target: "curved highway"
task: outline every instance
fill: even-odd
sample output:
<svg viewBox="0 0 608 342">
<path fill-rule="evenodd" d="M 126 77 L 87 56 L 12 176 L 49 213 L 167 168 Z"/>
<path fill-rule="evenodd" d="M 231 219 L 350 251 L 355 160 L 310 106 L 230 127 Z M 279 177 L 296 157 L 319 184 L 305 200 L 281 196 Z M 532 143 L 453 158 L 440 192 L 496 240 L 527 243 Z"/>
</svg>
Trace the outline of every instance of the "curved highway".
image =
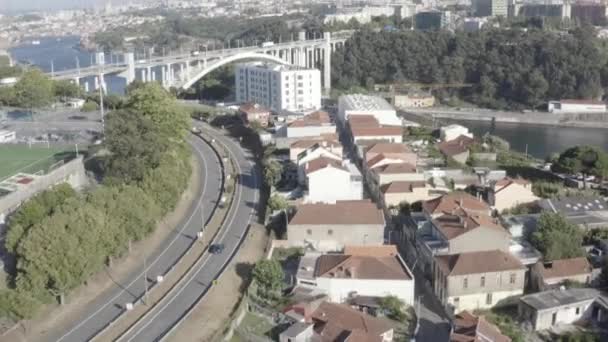
<svg viewBox="0 0 608 342">
<path fill-rule="evenodd" d="M 222 178 L 220 161 L 215 153 L 208 144 L 198 137 L 191 137 L 190 142 L 202 174 L 200 187 L 196 191 L 193 202 L 179 224 L 155 251 L 150 251 L 146 257 L 147 263 L 146 267 L 148 279 L 155 280 L 157 275 L 164 275 L 182 256 L 196 240 L 196 235 L 202 228 L 202 218 L 208 221 L 221 196 Z M 120 283 L 116 282 L 114 286 L 92 300 L 87 305 L 84 313 L 81 318 L 66 328 L 60 336 L 53 336 L 50 340 L 66 342 L 88 341 L 123 312 L 126 303 L 134 302 L 145 293 L 143 264 L 140 269 L 129 276 L 126 281 Z M 152 286 L 152 282 L 148 282 L 148 286 Z"/>
<path fill-rule="evenodd" d="M 193 269 L 192 273 L 177 287 L 125 333 L 117 341 L 159 341 L 170 334 L 189 313 L 192 309 L 204 296 L 212 285 L 214 280 L 219 277 L 238 250 L 248 231 L 250 223 L 255 220 L 258 192 L 260 182 L 259 175 L 250 153 L 245 151 L 233 140 L 216 131 L 204 130 L 203 134 L 214 138 L 217 144 L 227 148 L 229 153 L 236 162 L 236 171 L 238 175 L 238 185 L 235 189 L 232 207 L 221 230 L 217 236 L 215 243 L 221 243 L 225 245 L 224 252 L 215 255 L 207 253 Z"/>
</svg>

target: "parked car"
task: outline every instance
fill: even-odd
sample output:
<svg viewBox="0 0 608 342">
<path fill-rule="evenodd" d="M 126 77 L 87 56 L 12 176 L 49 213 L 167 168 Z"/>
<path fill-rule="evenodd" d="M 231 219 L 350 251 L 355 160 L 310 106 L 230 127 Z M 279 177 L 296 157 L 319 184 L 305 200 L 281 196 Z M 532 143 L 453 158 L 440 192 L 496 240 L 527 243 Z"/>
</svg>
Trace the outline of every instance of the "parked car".
<svg viewBox="0 0 608 342">
<path fill-rule="evenodd" d="M 225 247 L 223 244 L 212 244 L 209 248 L 209 252 L 212 254 L 221 254 L 223 251 Z"/>
</svg>

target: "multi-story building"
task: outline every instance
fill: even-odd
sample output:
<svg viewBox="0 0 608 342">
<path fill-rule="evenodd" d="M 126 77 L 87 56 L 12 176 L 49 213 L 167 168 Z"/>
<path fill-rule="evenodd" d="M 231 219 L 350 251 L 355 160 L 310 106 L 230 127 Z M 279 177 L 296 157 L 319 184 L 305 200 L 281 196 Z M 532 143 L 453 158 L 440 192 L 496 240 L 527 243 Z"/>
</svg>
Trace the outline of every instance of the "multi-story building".
<svg viewBox="0 0 608 342">
<path fill-rule="evenodd" d="M 526 268 L 518 259 L 507 252 L 499 250 L 492 250 L 488 251 L 474 252 L 440 256 L 435 257 L 434 270 L 434 290 L 437 297 L 446 308 L 458 312 L 462 310 L 472 310 L 490 308 L 497 305 L 505 305 L 511 303 L 516 303 L 516 299 L 523 294 Z"/>
<path fill-rule="evenodd" d="M 387 101 L 380 97 L 357 94 L 348 95 L 340 96 L 338 102 L 338 119 L 343 123 L 355 116 L 371 116 L 375 117 L 378 123 L 377 125 L 388 126 L 401 126 L 403 121 L 396 115 L 396 111 Z"/>
<path fill-rule="evenodd" d="M 236 102 L 254 102 L 259 103 L 278 112 L 284 111 L 297 112 L 310 112 L 321 108 L 321 88 L 320 71 L 316 69 L 311 69 L 295 66 L 290 66 L 258 62 L 254 63 L 238 64 L 235 71 L 236 97 Z"/>
<path fill-rule="evenodd" d="M 476 16 L 481 17 L 496 16 L 500 16 L 507 17 L 508 13 L 508 0 L 474 0 L 472 4 L 473 4 L 474 12 Z"/>
</svg>

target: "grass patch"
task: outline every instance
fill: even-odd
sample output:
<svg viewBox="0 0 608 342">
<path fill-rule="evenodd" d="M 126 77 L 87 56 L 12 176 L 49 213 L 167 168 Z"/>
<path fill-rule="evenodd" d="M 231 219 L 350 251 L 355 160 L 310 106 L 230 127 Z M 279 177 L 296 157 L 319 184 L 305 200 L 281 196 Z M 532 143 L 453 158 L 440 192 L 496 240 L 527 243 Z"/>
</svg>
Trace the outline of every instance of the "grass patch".
<svg viewBox="0 0 608 342">
<path fill-rule="evenodd" d="M 508 307 L 494 308 L 490 310 L 478 310 L 474 312 L 477 315 L 483 315 L 491 323 L 497 326 L 503 334 L 511 338 L 512 342 L 524 342 L 524 335 L 522 330 L 518 324 L 515 318 L 517 315 L 517 306 L 506 306 Z"/>
<path fill-rule="evenodd" d="M 298 258 L 304 255 L 304 252 L 302 248 L 298 247 L 291 247 L 289 248 L 275 248 L 271 257 L 272 259 L 276 259 L 277 260 L 282 261 L 293 258 Z"/>
<path fill-rule="evenodd" d="M 0 176 L 0 181 L 5 179 L 19 172 L 30 173 L 35 173 L 40 171 L 47 172 L 52 165 L 65 158 L 72 153 L 62 148 L 31 146 L 31 148 L 27 146 L 5 145 L 7 146 L 0 146 Z"/>
<path fill-rule="evenodd" d="M 248 333 L 259 336 L 268 336 L 273 328 L 273 325 L 266 319 L 250 312 L 248 312 L 243 319 L 240 325 L 239 324 L 240 329 Z"/>
</svg>

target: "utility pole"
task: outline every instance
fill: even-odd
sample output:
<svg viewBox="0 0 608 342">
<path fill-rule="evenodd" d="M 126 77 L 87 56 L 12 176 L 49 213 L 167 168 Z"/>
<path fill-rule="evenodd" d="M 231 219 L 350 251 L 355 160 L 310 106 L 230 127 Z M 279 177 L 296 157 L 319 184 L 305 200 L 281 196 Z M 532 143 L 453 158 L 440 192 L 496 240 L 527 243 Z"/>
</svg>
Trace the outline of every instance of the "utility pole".
<svg viewBox="0 0 608 342">
<path fill-rule="evenodd" d="M 148 296 L 147 271 L 147 263 L 146 256 L 144 256 L 144 285 L 145 289 L 144 298 L 144 304 L 148 305 Z"/>
<path fill-rule="evenodd" d="M 104 87 L 103 74 L 100 70 L 99 76 L 100 84 L 99 88 L 100 104 L 100 110 L 102 129 L 102 134 L 105 134 L 105 123 L 104 119 L 105 115 L 104 108 L 103 93 L 104 93 L 103 89 Z"/>
<path fill-rule="evenodd" d="M 54 60 L 51 60 L 51 77 L 54 77 Z"/>
<path fill-rule="evenodd" d="M 78 56 L 75 57 L 77 70 L 78 71 L 78 75 L 80 75 L 80 64 Z"/>
</svg>

